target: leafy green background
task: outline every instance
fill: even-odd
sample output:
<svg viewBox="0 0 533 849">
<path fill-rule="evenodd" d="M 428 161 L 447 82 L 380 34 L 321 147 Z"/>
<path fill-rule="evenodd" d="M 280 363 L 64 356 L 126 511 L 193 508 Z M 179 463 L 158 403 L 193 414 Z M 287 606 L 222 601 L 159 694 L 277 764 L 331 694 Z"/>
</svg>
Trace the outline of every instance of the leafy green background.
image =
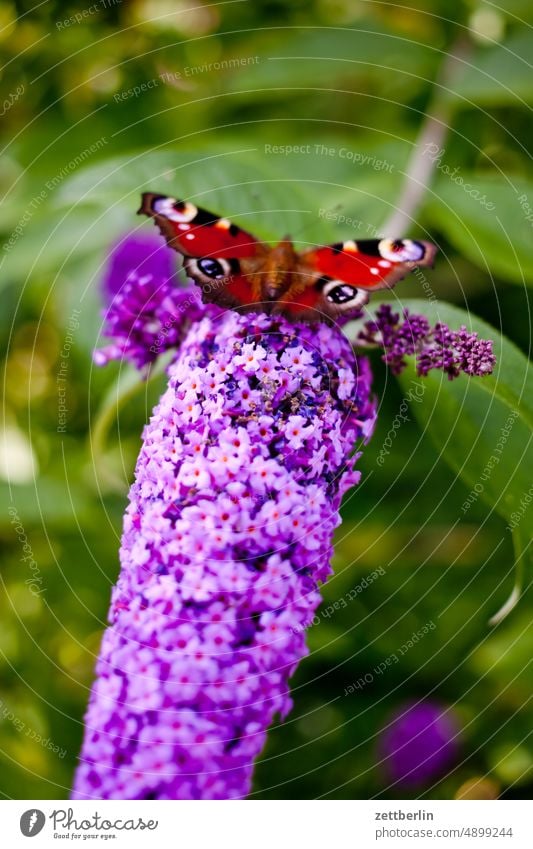
<svg viewBox="0 0 533 849">
<path fill-rule="evenodd" d="M 527 591 L 532 509 L 527 510 L 513 535 L 506 527 L 531 484 L 532 391 L 526 356 L 529 350 L 533 217 L 530 110 L 533 99 L 531 3 L 508 0 L 505 10 L 484 2 L 415 1 L 405 5 L 345 0 L 298 0 L 290 4 L 253 0 L 220 4 L 125 0 L 73 22 L 66 20 L 90 6 L 51 0 L 40 5 L 6 1 L 0 12 L 2 155 L 0 169 L 1 266 L 5 436 L 0 472 L 0 531 L 3 543 L 0 648 L 0 793 L 13 798 L 66 798 L 82 734 L 82 720 L 118 561 L 121 518 L 144 423 L 165 382 L 161 374 L 145 385 L 115 365 L 100 371 L 91 366 L 91 350 L 101 342 L 99 282 L 108 247 L 121 233 L 148 226 L 135 215 L 140 190 L 170 190 L 234 218 L 267 240 L 289 232 L 302 244 L 374 235 L 393 211 L 428 108 L 448 109 L 448 128 L 410 232 L 438 242 L 440 256 L 424 287 L 414 276 L 386 297 L 456 326 L 463 324 L 494 340 L 499 362 L 492 378 L 449 382 L 439 375 L 426 379 L 421 403 L 412 402 L 383 465 L 377 459 L 414 377 L 409 371 L 398 382 L 372 354 L 380 412 L 378 428 L 362 459 L 363 482 L 346 500 L 335 553 L 335 574 L 324 589 L 325 611 L 379 566 L 386 572 L 354 600 L 310 629 L 310 653 L 294 677 L 295 708 L 285 724 L 274 728 L 256 774 L 254 793 L 257 798 L 454 797 L 468 779 L 490 777 L 504 797 L 530 797 L 533 786 L 530 596 Z M 381 728 L 404 703 L 428 697 L 452 706 L 463 729 L 460 760 L 439 782 L 413 790 L 389 784 L 376 752 Z M 374 669 L 428 621 L 438 626 L 385 673 L 357 693 L 344 697 L 345 687 Z M 66 433 L 57 433 L 57 372 L 73 309 L 80 311 L 68 363 Z M 33 597 L 9 508 L 16 509 L 42 578 L 43 594 Z M 499 463 L 470 507 L 461 509 L 484 471 L 510 413 L 518 413 Z M 448 88 L 438 81 L 444 56 L 459 43 L 463 58 L 458 76 Z M 518 571 L 525 589 L 519 605 L 497 626 L 487 624 L 510 595 Z M 61 749 L 60 754 L 33 740 L 37 733 Z M 301 146 L 297 153 L 274 152 L 280 146 Z M 118 391 L 127 395 L 116 411 Z"/>
</svg>

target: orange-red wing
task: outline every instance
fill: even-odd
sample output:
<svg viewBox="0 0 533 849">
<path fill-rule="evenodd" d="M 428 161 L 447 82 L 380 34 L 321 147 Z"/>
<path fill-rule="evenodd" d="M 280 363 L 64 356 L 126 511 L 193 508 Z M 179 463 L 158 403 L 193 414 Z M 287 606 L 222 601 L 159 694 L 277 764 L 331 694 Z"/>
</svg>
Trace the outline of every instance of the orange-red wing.
<svg viewBox="0 0 533 849">
<path fill-rule="evenodd" d="M 255 256 L 263 252 L 264 247 L 260 241 L 228 220 L 215 215 L 188 202 L 164 195 L 144 192 L 139 213 L 148 215 L 154 219 L 170 247 L 188 257 L 205 257 L 238 258 Z"/>
</svg>

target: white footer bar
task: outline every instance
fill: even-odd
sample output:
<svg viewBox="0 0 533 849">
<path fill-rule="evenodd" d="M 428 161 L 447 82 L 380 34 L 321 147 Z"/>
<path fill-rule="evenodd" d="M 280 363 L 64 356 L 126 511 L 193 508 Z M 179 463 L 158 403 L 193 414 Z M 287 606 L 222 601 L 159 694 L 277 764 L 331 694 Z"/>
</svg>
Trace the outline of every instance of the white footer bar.
<svg viewBox="0 0 533 849">
<path fill-rule="evenodd" d="M 530 803 L 526 801 L 447 801 L 415 802 L 393 801 L 241 801 L 237 802 L 107 801 L 90 802 L 34 801 L 10 801 L 2 802 L 0 844 L 8 849 L 21 846 L 41 849 L 45 847 L 77 844 L 81 846 L 151 847 L 168 849 L 365 849 L 372 846 L 382 849 L 393 847 L 413 849 L 461 849 L 468 846 L 477 849 L 533 849 L 533 822 Z"/>
</svg>

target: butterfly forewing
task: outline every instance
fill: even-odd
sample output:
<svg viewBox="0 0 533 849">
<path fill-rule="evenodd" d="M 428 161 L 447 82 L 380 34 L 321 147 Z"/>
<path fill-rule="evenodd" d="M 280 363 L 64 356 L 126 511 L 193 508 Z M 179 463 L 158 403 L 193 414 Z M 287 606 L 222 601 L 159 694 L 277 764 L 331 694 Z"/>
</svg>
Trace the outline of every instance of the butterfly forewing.
<svg viewBox="0 0 533 849">
<path fill-rule="evenodd" d="M 185 256 L 200 257 L 219 257 L 229 259 L 237 259 L 256 255 L 264 249 L 264 245 L 251 234 L 229 221 L 194 205 L 190 202 L 163 195 L 144 192 L 139 213 L 148 215 L 154 219 L 170 246 Z"/>
<path fill-rule="evenodd" d="M 391 287 L 417 266 L 427 266 L 433 263 L 436 247 L 428 242 L 405 239 L 399 240 L 382 239 L 380 240 L 348 241 L 305 251 L 301 256 L 302 264 L 314 269 L 326 276 L 337 279 L 361 289 L 374 291 Z"/>
</svg>

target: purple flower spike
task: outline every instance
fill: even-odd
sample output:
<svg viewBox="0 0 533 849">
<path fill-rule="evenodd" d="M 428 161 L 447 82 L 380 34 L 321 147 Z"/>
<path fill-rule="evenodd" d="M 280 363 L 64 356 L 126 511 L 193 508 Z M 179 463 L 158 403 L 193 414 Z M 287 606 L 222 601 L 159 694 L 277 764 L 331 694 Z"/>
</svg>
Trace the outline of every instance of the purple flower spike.
<svg viewBox="0 0 533 849">
<path fill-rule="evenodd" d="M 250 792 L 253 764 L 264 746 L 267 729 L 277 714 L 284 718 L 292 707 L 287 683 L 307 650 L 304 631 L 321 599 L 317 587 L 330 575 L 331 542 L 342 494 L 359 480 L 352 448 L 357 439 L 370 437 L 375 417 L 367 360 L 356 358 L 347 339 L 335 328 L 291 323 L 284 318 L 205 311 L 203 319 L 192 324 L 169 371 L 169 385 L 146 428 L 126 516 L 121 551 L 121 573 L 115 589 L 86 720 L 86 732 L 72 798 L 242 799 Z"/>
<path fill-rule="evenodd" d="M 136 235 L 123 238 L 112 251 L 104 283 L 104 296 L 107 306 L 104 312 L 104 334 L 114 340 L 113 344 L 95 351 L 93 358 L 96 364 L 102 366 L 115 359 L 130 361 L 140 369 L 154 361 L 165 351 L 178 346 L 191 323 L 207 312 L 207 308 L 201 303 L 199 291 L 193 284 L 182 285 L 175 277 L 171 250 L 157 237 Z M 218 314 L 216 308 L 210 307 L 211 314 Z"/>
<path fill-rule="evenodd" d="M 390 722 L 383 732 L 379 746 L 379 755 L 388 781 L 400 783 L 406 787 L 426 786 L 442 777 L 457 757 L 459 746 L 459 727 L 455 715 L 443 706 L 430 701 L 404 706 Z"/>
<path fill-rule="evenodd" d="M 375 320 L 365 323 L 355 342 L 383 347 L 384 351 L 383 359 L 390 367 L 395 375 L 401 373 L 407 364 L 406 356 L 414 355 L 417 374 L 424 377 L 432 369 L 441 370 L 448 374 L 450 380 L 462 374 L 482 376 L 491 373 L 494 367 L 495 359 L 492 349 L 492 341 L 478 339 L 477 333 L 469 333 L 464 325 L 457 331 L 452 331 L 446 324 L 438 323 L 432 328 L 424 315 L 410 314 L 408 310 L 404 310 L 402 322 L 398 313 L 394 313 L 389 304 L 383 304 L 377 309 Z"/>
</svg>

